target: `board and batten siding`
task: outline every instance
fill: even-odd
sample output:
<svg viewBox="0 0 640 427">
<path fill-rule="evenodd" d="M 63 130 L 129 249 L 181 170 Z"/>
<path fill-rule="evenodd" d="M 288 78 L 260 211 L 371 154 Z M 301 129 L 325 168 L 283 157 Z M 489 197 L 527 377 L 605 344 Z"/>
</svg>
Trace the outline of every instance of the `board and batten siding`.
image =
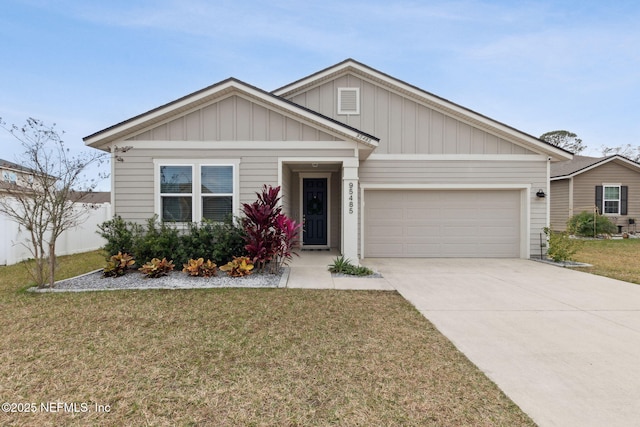
<svg viewBox="0 0 640 427">
<path fill-rule="evenodd" d="M 115 171 L 112 184 L 115 200 L 115 214 L 120 215 L 123 219 L 142 223 L 154 215 L 154 160 L 166 160 L 169 164 L 171 160 L 188 159 L 197 159 L 202 163 L 228 159 L 240 159 L 239 172 L 239 191 L 240 203 L 252 203 L 256 198 L 256 192 L 260 191 L 264 184 L 274 186 L 278 185 L 278 158 L 283 157 L 310 157 L 311 159 L 319 157 L 332 157 L 341 158 L 353 156 L 353 150 L 343 149 L 258 150 L 222 150 L 205 147 L 212 144 L 203 144 L 203 149 L 159 149 L 137 148 L 133 148 L 122 155 L 124 162 L 114 162 Z M 292 182 L 284 183 L 293 187 Z"/>
<path fill-rule="evenodd" d="M 567 219 L 570 217 L 570 179 L 563 179 L 565 180 L 551 181 L 550 184 L 550 192 L 551 196 L 549 201 L 550 203 L 550 224 L 553 231 L 565 231 Z"/>
<path fill-rule="evenodd" d="M 570 215 L 579 213 L 583 211 L 592 211 L 595 204 L 595 188 L 598 185 L 609 184 L 618 184 L 628 186 L 628 194 L 627 215 L 607 215 L 616 225 L 620 225 L 626 227 L 628 224 L 628 218 L 640 219 L 640 174 L 633 170 L 615 162 L 611 161 L 583 173 L 576 175 L 573 179 L 573 192 L 574 196 L 573 205 L 573 211 Z"/>
<path fill-rule="evenodd" d="M 252 101 L 236 95 L 207 106 L 199 108 L 184 115 L 130 137 L 129 140 L 159 141 L 335 141 L 337 138 L 292 118 L 271 110 Z"/>
<path fill-rule="evenodd" d="M 536 154 L 522 146 L 512 143 L 420 103 L 409 97 L 392 91 L 358 76 L 348 74 L 291 97 L 294 102 L 380 138 L 376 154 L 463 154 L 467 155 L 482 154 Z M 337 115 L 337 91 L 343 87 L 360 88 L 361 105 L 359 115 Z"/>
<path fill-rule="evenodd" d="M 545 161 L 501 161 L 495 160 L 473 161 L 453 160 L 449 161 L 409 160 L 368 160 L 362 164 L 359 171 L 361 184 L 392 184 L 400 188 L 404 185 L 418 185 L 422 184 L 431 186 L 464 185 L 475 187 L 486 185 L 487 187 L 503 185 L 507 186 L 516 184 L 526 186 L 530 185 L 531 191 L 529 203 L 530 207 L 530 226 L 529 230 L 530 248 L 530 253 L 533 257 L 540 253 L 539 241 L 543 228 L 547 226 L 547 210 L 546 199 L 539 199 L 535 195 L 538 189 L 544 189 L 547 193 L 547 166 Z"/>
</svg>

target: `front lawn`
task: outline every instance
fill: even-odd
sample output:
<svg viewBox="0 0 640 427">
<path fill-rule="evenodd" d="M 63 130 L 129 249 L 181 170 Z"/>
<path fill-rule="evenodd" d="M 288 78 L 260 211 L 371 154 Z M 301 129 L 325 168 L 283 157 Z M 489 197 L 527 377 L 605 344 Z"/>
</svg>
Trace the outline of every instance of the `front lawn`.
<svg viewBox="0 0 640 427">
<path fill-rule="evenodd" d="M 640 239 L 608 239 L 606 240 L 585 240 L 581 241 L 581 247 L 574 257 L 576 261 L 592 264 L 594 267 L 584 268 L 579 270 L 591 273 L 638 284 L 640 284 Z"/>
<path fill-rule="evenodd" d="M 22 265 L 0 268 L 0 399 L 24 410 L 24 404 L 35 404 L 36 414 L 0 413 L 0 425 L 191 425 L 318 426 L 322 425 L 403 426 L 452 426 L 535 425 L 513 403 L 422 316 L 395 292 L 318 291 L 295 289 L 236 289 L 124 291 L 48 294 L 33 294 L 19 291 L 27 284 Z M 62 274 L 70 276 L 105 265 L 103 255 L 96 253 L 60 258 Z"/>
</svg>

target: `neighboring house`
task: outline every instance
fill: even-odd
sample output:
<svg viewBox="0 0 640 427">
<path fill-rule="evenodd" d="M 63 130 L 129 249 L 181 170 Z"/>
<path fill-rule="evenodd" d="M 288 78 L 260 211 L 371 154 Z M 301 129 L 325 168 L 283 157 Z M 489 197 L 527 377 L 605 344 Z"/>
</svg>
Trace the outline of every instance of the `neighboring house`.
<svg viewBox="0 0 640 427">
<path fill-rule="evenodd" d="M 548 194 L 549 162 L 569 160 L 573 154 L 350 59 L 271 92 L 266 91 L 231 78 L 83 138 L 87 145 L 116 154 L 116 148 L 131 147 L 125 154 L 119 153 L 123 161 L 112 161 L 112 196 L 114 213 L 128 220 L 143 221 L 157 214 L 161 219 L 181 222 L 220 219 L 229 214 L 240 215 L 242 202 L 252 202 L 263 184 L 282 186 L 284 212 L 304 223 L 303 248 L 336 248 L 353 261 L 365 257 L 528 257 L 539 253 L 539 235 L 549 221 L 548 198 L 535 196 L 541 190 Z"/>
<path fill-rule="evenodd" d="M 0 192 L 4 189 L 11 188 L 13 189 L 27 187 L 33 183 L 34 171 L 12 162 L 0 159 Z"/>
<path fill-rule="evenodd" d="M 607 216 L 622 231 L 636 231 L 636 220 L 640 219 L 640 164 L 622 156 L 618 155 L 597 158 L 576 155 L 573 160 L 551 164 L 551 195 L 550 199 L 551 219 L 551 226 L 554 230 L 561 231 L 566 230 L 566 223 L 569 218 L 583 211 L 594 212 L 595 210 Z"/>
</svg>

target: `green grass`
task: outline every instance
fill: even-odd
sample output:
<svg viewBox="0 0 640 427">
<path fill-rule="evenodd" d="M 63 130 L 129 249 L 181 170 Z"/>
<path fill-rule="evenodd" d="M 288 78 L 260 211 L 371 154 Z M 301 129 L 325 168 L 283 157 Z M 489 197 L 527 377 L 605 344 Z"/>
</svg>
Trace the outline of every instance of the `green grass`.
<svg viewBox="0 0 640 427">
<path fill-rule="evenodd" d="M 320 291 L 295 289 L 225 289 L 169 291 L 163 290 L 38 294 L 19 292 L 25 286 L 24 266 L 0 267 L 0 397 L 3 402 L 42 402 L 89 403 L 89 413 L 0 414 L 0 425 L 24 426 L 83 425 L 121 425 L 356 426 L 510 426 L 535 424 L 421 315 L 395 292 Z M 105 257 L 98 253 L 60 258 L 60 279 L 103 266 Z M 110 413 L 95 413 L 93 404 L 109 405 Z"/>
<path fill-rule="evenodd" d="M 577 261 L 592 264 L 594 267 L 582 268 L 579 270 L 599 275 L 634 283 L 640 284 L 640 239 L 624 239 L 618 240 L 609 239 L 605 240 L 587 240 L 581 241 L 581 247 L 573 258 Z"/>
</svg>

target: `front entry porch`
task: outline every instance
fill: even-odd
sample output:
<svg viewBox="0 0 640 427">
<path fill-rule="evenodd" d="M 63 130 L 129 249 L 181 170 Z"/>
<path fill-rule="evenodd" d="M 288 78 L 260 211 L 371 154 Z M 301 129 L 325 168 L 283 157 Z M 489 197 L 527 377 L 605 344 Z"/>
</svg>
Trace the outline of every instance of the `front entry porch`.
<svg viewBox="0 0 640 427">
<path fill-rule="evenodd" d="M 336 251 L 343 254 L 355 263 L 359 262 L 358 243 L 358 159 L 354 157 L 339 158 L 279 158 L 279 184 L 282 189 L 282 201 L 283 211 L 297 222 L 303 224 L 300 244 L 303 249 L 322 249 Z"/>
</svg>

